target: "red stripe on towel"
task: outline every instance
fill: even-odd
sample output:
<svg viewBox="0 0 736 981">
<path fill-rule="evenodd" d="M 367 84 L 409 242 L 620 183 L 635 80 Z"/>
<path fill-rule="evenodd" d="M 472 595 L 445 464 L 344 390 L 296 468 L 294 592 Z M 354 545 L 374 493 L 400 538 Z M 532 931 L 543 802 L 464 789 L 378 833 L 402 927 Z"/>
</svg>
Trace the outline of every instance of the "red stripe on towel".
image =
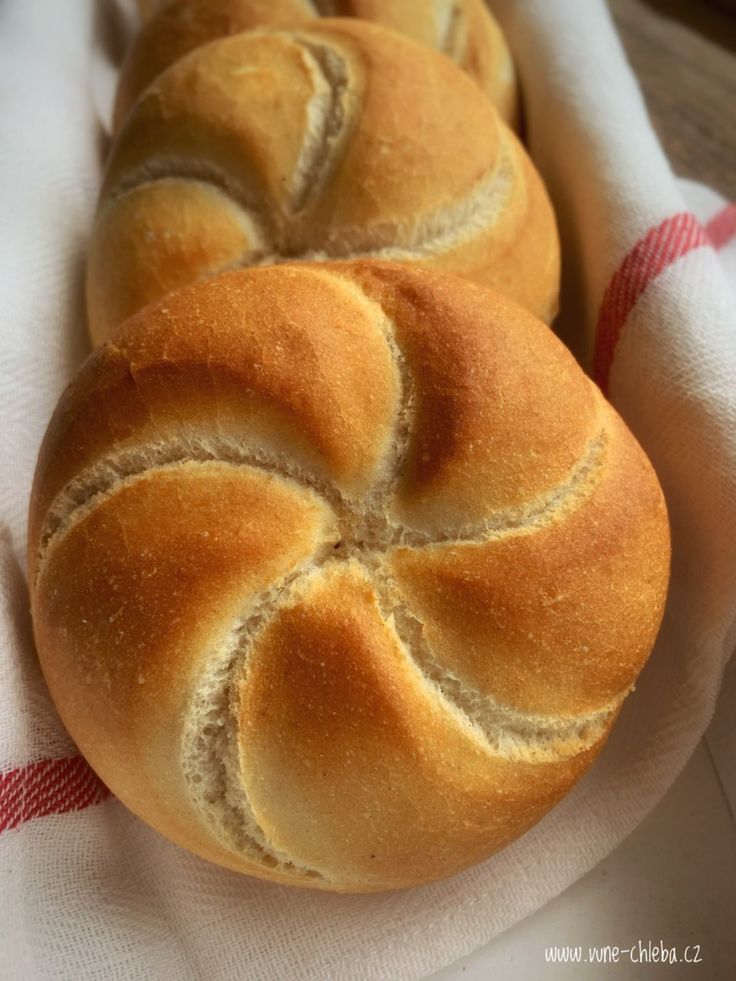
<svg viewBox="0 0 736 981">
<path fill-rule="evenodd" d="M 14 828 L 35 818 L 81 810 L 93 804 L 99 803 L 110 797 L 110 792 L 80 755 L 65 758 L 41 760 L 0 774 L 0 833 Z"/>
<path fill-rule="evenodd" d="M 614 274 L 603 296 L 598 319 L 592 375 L 603 391 L 607 393 L 609 376 L 614 354 L 621 332 L 630 313 L 640 296 L 657 276 L 675 261 L 694 249 L 709 243 L 705 232 L 693 214 L 685 212 L 672 216 L 650 230 L 633 247 Z"/>
<path fill-rule="evenodd" d="M 723 208 L 707 222 L 704 229 L 707 237 L 711 244 L 716 250 L 724 248 L 736 235 L 736 203 L 730 203 Z"/>
</svg>

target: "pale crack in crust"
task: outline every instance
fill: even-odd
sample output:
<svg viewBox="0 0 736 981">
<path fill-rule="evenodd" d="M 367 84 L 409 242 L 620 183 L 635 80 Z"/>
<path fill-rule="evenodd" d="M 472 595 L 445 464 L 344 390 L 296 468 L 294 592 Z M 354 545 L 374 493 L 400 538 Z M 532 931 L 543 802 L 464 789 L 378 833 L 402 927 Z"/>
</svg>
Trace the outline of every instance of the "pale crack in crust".
<svg viewBox="0 0 736 981">
<path fill-rule="evenodd" d="M 373 259 L 399 261 L 423 261 L 443 255 L 482 235 L 497 220 L 523 173 L 514 169 L 512 143 L 502 135 L 498 159 L 464 198 L 432 211 L 403 226 L 395 221 L 387 221 L 367 228 L 345 227 L 318 248 L 304 246 L 300 219 L 319 195 L 337 162 L 339 146 L 344 142 L 350 122 L 346 109 L 347 75 L 344 61 L 332 48 L 295 37 L 326 87 L 313 109 L 314 134 L 307 134 L 292 178 L 291 211 L 285 215 L 268 206 L 262 196 L 215 165 L 196 158 L 153 155 L 145 164 L 128 171 L 111 185 L 100 211 L 108 211 L 120 197 L 139 187 L 167 179 L 189 180 L 210 184 L 243 211 L 257 233 L 258 244 L 226 268 L 341 259 Z"/>
<path fill-rule="evenodd" d="M 101 214 L 109 210 L 124 195 L 143 186 L 169 179 L 189 180 L 211 185 L 242 210 L 257 231 L 260 244 L 227 268 L 233 268 L 342 259 L 372 259 L 394 261 L 421 261 L 448 253 L 485 231 L 503 207 L 513 189 L 514 173 L 509 153 L 504 153 L 499 163 L 482 179 L 465 199 L 426 215 L 411 226 L 401 228 L 392 221 L 369 229 L 347 228 L 341 230 L 340 241 L 325 242 L 320 249 L 289 248 L 285 243 L 291 232 L 298 239 L 298 228 L 280 227 L 275 213 L 265 207 L 256 195 L 246 192 L 243 187 L 215 166 L 181 158 L 153 157 L 146 166 L 132 171 L 116 184 L 101 208 Z M 304 210 L 326 180 L 329 164 L 324 164 L 320 179 L 305 181 L 307 186 L 296 197 L 295 210 Z"/>
<path fill-rule="evenodd" d="M 272 241 L 276 238 L 278 231 L 274 214 L 265 205 L 261 197 L 213 163 L 198 158 L 159 154 L 148 159 L 146 163 L 130 170 L 112 184 L 101 205 L 100 214 L 110 209 L 117 200 L 142 187 L 168 180 L 186 180 L 207 185 L 218 191 L 232 204 L 240 208 L 259 231 L 260 237 L 263 241 L 261 251 L 267 255 L 273 248 Z"/>
<path fill-rule="evenodd" d="M 292 177 L 292 213 L 303 212 L 324 187 L 335 164 L 337 151 L 348 122 L 345 103 L 348 86 L 348 75 L 346 62 L 334 49 L 324 44 L 318 44 L 305 36 L 294 35 L 294 40 L 301 48 L 317 90 L 308 105 L 308 123 L 298 161 Z"/>
<path fill-rule="evenodd" d="M 190 708 L 182 748 L 183 773 L 193 802 L 206 822 L 236 855 L 242 855 L 265 868 L 307 880 L 330 881 L 328 876 L 316 869 L 302 865 L 291 856 L 275 847 L 265 833 L 252 809 L 241 776 L 241 762 L 238 736 L 239 726 L 238 682 L 247 665 L 249 651 L 261 630 L 288 604 L 290 597 L 306 577 L 322 566 L 330 556 L 332 548 L 328 545 L 263 592 L 252 597 L 242 619 L 232 630 L 229 641 L 208 663 L 208 671 Z"/>
<path fill-rule="evenodd" d="M 283 458 L 223 437 L 178 439 L 130 449 L 118 455 L 105 458 L 62 489 L 49 507 L 40 539 L 38 562 L 39 574 L 52 541 L 62 536 L 106 497 L 119 491 L 124 484 L 157 470 L 169 468 L 175 464 L 219 462 L 259 469 L 313 490 L 331 506 L 337 517 L 341 535 L 339 546 L 343 558 L 364 553 L 369 554 L 397 546 L 424 547 L 442 544 L 475 545 L 543 527 L 586 497 L 596 480 L 603 463 L 606 445 L 605 432 L 589 440 L 586 451 L 570 472 L 566 481 L 529 502 L 494 512 L 483 521 L 432 534 L 421 532 L 390 520 L 385 511 L 399 476 L 409 437 L 397 454 L 394 477 L 379 481 L 359 503 L 346 498 L 331 484 L 297 465 L 289 465 Z M 408 426 L 408 413 L 398 412 L 397 427 Z"/>
<path fill-rule="evenodd" d="M 261 258 L 257 264 L 277 264 L 283 262 L 305 262 L 344 259 L 372 259 L 392 261 L 419 261 L 434 258 L 450 252 L 484 233 L 494 222 L 503 209 L 514 188 L 515 174 L 508 146 L 489 172 L 481 178 L 465 198 L 426 214 L 410 224 L 402 226 L 393 221 L 373 225 L 366 229 L 354 227 L 341 228 L 339 236 L 323 242 L 321 248 L 287 251 Z M 519 173 L 515 179 L 523 179 Z"/>
<path fill-rule="evenodd" d="M 467 39 L 467 26 L 465 14 L 457 0 L 435 0 L 437 9 L 436 13 L 438 24 L 437 48 L 457 63 L 461 62 L 465 54 Z"/>
<path fill-rule="evenodd" d="M 333 17 L 338 16 L 340 12 L 337 5 L 334 0 L 305 0 L 312 8 L 316 16 L 323 17 Z"/>
<path fill-rule="evenodd" d="M 343 507 L 341 496 L 335 488 L 295 464 L 290 465 L 282 459 L 252 446 L 245 446 L 233 440 L 215 436 L 207 438 L 193 436 L 188 439 L 183 437 L 130 448 L 115 456 L 106 457 L 85 471 L 58 494 L 49 508 L 40 539 L 38 571 L 53 540 L 63 535 L 106 497 L 119 491 L 125 483 L 138 479 L 156 470 L 168 469 L 177 464 L 218 462 L 258 469 L 297 483 L 314 491 L 329 503 L 338 514 Z"/>
<path fill-rule="evenodd" d="M 382 614 L 392 626 L 407 656 L 418 669 L 424 681 L 449 714 L 485 749 L 505 759 L 541 763 L 560 761 L 578 754 L 598 742 L 605 734 L 615 713 L 630 689 L 621 692 L 608 704 L 589 714 L 566 717 L 523 712 L 499 702 L 490 695 L 477 691 L 471 684 L 443 666 L 429 644 L 422 621 L 410 608 L 401 595 L 397 585 L 385 566 L 375 562 L 371 579 Z"/>
</svg>

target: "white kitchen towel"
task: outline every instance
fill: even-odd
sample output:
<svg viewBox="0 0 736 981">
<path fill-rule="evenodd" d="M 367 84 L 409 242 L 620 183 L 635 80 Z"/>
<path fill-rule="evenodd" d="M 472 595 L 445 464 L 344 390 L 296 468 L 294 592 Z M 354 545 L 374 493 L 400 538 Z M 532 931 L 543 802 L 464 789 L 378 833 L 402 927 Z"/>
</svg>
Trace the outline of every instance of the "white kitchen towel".
<svg viewBox="0 0 736 981">
<path fill-rule="evenodd" d="M 736 309 L 732 285 L 736 280 L 736 211 L 708 191 L 676 182 L 654 136 L 602 0 L 499 0 L 494 4 L 517 58 L 524 88 L 530 148 L 549 185 L 560 218 L 565 269 L 562 328 L 649 452 L 663 482 L 673 524 L 674 558 L 670 600 L 658 645 L 599 762 L 569 797 L 522 840 L 487 862 L 450 880 L 404 893 L 360 897 L 313 894 L 250 880 L 216 868 L 166 842 L 111 799 L 63 734 L 40 677 L 32 648 L 22 559 L 26 504 L 37 448 L 55 401 L 86 351 L 82 298 L 83 257 L 100 173 L 115 66 L 132 27 L 132 14 L 110 0 L 4 0 L 0 5 L 0 279 L 3 340 L 0 362 L 3 462 L 0 483 L 0 870 L 4 899 L 0 913 L 0 976 L 4 979 L 204 979 L 417 979 L 466 953 L 536 909 L 587 871 L 623 839 L 663 795 L 705 731 L 734 641 L 736 606 Z"/>
</svg>

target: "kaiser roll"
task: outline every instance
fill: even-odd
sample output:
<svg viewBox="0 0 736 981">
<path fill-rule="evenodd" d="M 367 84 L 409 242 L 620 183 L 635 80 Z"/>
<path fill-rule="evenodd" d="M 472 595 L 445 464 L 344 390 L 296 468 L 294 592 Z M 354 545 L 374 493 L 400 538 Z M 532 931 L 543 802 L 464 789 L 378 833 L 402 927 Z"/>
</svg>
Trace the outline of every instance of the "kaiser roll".
<svg viewBox="0 0 736 981">
<path fill-rule="evenodd" d="M 157 75 L 175 61 L 195 48 L 216 39 L 258 27 L 292 27 L 323 15 L 356 17 L 387 27 L 446 54 L 474 79 L 509 124 L 514 126 L 518 115 L 517 92 L 513 63 L 503 34 L 482 0 L 343 0 L 168 0 L 164 0 L 142 29 L 122 66 L 114 113 L 115 129 L 119 126 L 135 100 Z"/>
<path fill-rule="evenodd" d="M 394 32 L 357 20 L 323 20 L 308 30 L 248 32 L 198 48 L 161 74 L 136 105 L 112 150 L 91 243 L 87 282 L 90 329 L 94 342 L 106 338 L 128 316 L 174 289 L 231 267 L 301 259 L 373 256 L 458 273 L 501 290 L 545 320 L 556 312 L 559 276 L 559 249 L 553 212 L 540 179 L 519 143 L 475 85 L 450 60 Z"/>
<path fill-rule="evenodd" d="M 29 560 L 35 637 L 47 683 L 66 726 L 87 759 L 122 802 L 169 838 L 216 863 L 280 882 L 340 891 L 370 891 L 418 884 L 476 863 L 522 834 L 565 794 L 596 757 L 652 646 L 661 617 L 668 574 L 669 542 L 665 505 L 651 465 L 620 419 L 549 329 L 511 302 L 461 279 L 380 262 L 285 265 L 229 273 L 186 288 L 135 316 L 89 359 L 57 407 L 41 450 L 31 506 Z"/>
</svg>

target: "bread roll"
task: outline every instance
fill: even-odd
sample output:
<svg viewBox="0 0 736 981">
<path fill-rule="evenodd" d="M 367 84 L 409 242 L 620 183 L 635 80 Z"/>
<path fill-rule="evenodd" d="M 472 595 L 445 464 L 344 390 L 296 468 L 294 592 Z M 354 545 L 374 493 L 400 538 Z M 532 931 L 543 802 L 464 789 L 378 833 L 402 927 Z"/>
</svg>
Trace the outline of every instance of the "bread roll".
<svg viewBox="0 0 736 981">
<path fill-rule="evenodd" d="M 519 143 L 478 90 L 449 60 L 392 32 L 355 20 L 325 20 L 307 32 L 248 32 L 198 49 L 161 74 L 132 112 L 111 154 L 91 244 L 88 272 L 88 309 L 92 340 L 103 340 L 129 315 L 173 289 L 230 267 L 295 259 L 334 258 L 368 255 L 459 273 L 502 290 L 545 320 L 556 312 L 559 276 L 559 249 L 553 213 L 541 181 Z"/>
<path fill-rule="evenodd" d="M 327 890 L 370 891 L 416 885 L 476 863 L 521 835 L 566 793 L 594 759 L 652 646 L 660 622 L 668 574 L 668 527 L 663 499 L 651 466 L 622 422 L 549 329 L 507 299 L 465 281 L 390 264 L 359 262 L 283 266 L 231 272 L 177 292 L 139 314 L 90 358 L 59 404 L 40 452 L 30 517 L 29 561 L 35 638 L 48 685 L 65 724 L 87 759 L 121 801 L 169 838 L 216 863 L 260 877 Z"/>
<path fill-rule="evenodd" d="M 216 39 L 258 27 L 287 28 L 306 23 L 321 15 L 357 17 L 400 32 L 420 43 L 436 48 L 450 57 L 479 85 L 505 120 L 514 127 L 518 116 L 517 89 L 512 59 L 501 31 L 482 0 L 353 0 L 168 0 L 159 5 L 136 39 L 121 70 L 114 115 L 114 125 L 117 130 L 136 99 L 157 75 L 175 61 L 195 48 Z M 150 16 L 152 11 L 146 8 L 145 15 Z"/>
</svg>

